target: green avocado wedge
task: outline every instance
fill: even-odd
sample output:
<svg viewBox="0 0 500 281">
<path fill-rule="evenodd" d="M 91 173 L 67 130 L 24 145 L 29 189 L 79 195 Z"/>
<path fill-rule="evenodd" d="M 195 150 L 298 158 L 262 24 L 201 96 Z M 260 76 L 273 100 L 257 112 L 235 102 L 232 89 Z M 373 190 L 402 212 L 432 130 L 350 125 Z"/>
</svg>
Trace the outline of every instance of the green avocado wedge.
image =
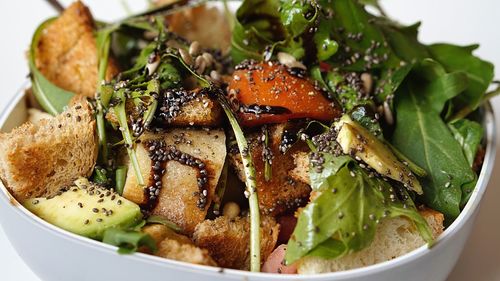
<svg viewBox="0 0 500 281">
<path fill-rule="evenodd" d="M 122 229 L 131 227 L 139 223 L 142 219 L 142 215 L 139 206 L 132 202 L 107 189 L 101 187 L 87 182 L 79 185 L 70 187 L 67 191 L 61 193 L 51 198 L 36 198 L 27 200 L 23 205 L 29 210 L 41 218 L 50 223 L 73 233 L 81 235 L 90 238 L 100 240 L 107 229 L 114 228 Z"/>
<path fill-rule="evenodd" d="M 406 187 L 414 191 L 419 194 L 423 193 L 422 187 L 416 177 L 411 171 L 408 166 L 404 165 L 393 153 L 390 148 L 373 135 L 367 130 L 359 124 L 351 119 L 347 114 L 335 125 L 338 131 L 337 141 L 345 154 L 351 154 L 357 156 L 380 174 L 387 177 L 400 182 Z"/>
</svg>

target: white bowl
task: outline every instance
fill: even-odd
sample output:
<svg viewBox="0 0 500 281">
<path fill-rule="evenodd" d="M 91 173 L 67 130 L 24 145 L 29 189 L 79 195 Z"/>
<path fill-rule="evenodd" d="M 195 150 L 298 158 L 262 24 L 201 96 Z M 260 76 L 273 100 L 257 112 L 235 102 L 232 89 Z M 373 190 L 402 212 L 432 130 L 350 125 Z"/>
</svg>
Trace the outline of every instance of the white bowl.
<svg viewBox="0 0 500 281">
<path fill-rule="evenodd" d="M 150 281 L 179 280 L 193 281 L 198 280 L 301 280 L 402 281 L 441 281 L 445 280 L 460 256 L 473 225 L 481 199 L 485 191 L 494 164 L 496 147 L 495 136 L 495 120 L 491 106 L 487 104 L 484 109 L 483 125 L 485 129 L 486 156 L 477 184 L 469 201 L 460 215 L 448 229 L 439 237 L 435 246 L 431 250 L 424 246 L 396 259 L 367 267 L 341 272 L 304 276 L 255 273 L 212 267 L 195 265 L 138 253 L 131 255 L 119 255 L 115 247 L 70 233 L 46 222 L 32 214 L 18 203 L 9 193 L 4 186 L 0 184 L 0 222 L 8 238 L 24 262 L 43 280 L 54 280 L 91 281 L 110 280 L 131 281 L 146 280 Z M 27 117 L 27 110 L 24 91 L 20 91 L 10 102 L 5 110 L 0 116 L 0 127 L 2 131 L 8 131 L 24 122 Z"/>
</svg>

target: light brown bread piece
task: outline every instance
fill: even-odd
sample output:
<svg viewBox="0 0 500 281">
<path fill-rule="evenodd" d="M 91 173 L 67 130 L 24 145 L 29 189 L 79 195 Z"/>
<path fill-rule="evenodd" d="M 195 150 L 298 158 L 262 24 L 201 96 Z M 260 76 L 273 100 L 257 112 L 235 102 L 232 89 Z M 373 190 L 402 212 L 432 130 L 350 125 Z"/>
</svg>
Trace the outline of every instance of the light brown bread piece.
<svg viewBox="0 0 500 281">
<path fill-rule="evenodd" d="M 221 267 L 245 270 L 249 269 L 250 262 L 249 245 L 250 225 L 248 217 L 237 217 L 233 219 L 224 216 L 220 216 L 214 220 L 206 220 L 197 226 L 193 235 L 193 240 L 196 245 L 202 248 L 207 249 L 212 257 Z M 279 232 L 279 226 L 273 218 L 268 216 L 261 216 L 261 259 L 263 263 L 275 247 Z"/>
<path fill-rule="evenodd" d="M 37 46 L 35 62 L 37 67 L 46 78 L 58 86 L 69 91 L 89 97 L 94 97 L 97 84 L 97 71 L 98 67 L 96 42 L 94 36 L 94 21 L 88 8 L 79 1 L 76 1 L 65 10 L 60 17 L 53 21 L 42 33 Z M 107 71 L 106 78 L 109 79 L 118 73 L 118 69 L 114 61 L 110 58 Z"/>
<path fill-rule="evenodd" d="M 164 121 L 166 125 L 171 126 L 185 127 L 188 126 L 207 126 L 211 127 L 220 126 L 222 119 L 222 110 L 219 104 L 213 99 L 203 94 L 199 94 L 196 98 L 185 103 L 181 107 L 177 116 L 173 118 L 168 122 Z M 114 124 L 118 125 L 118 121 L 112 109 L 106 114 L 106 119 Z M 133 101 L 127 104 L 127 112 L 131 113 L 134 107 Z M 198 93 L 199 93 L 199 90 L 193 90 Z"/>
<path fill-rule="evenodd" d="M 341 271 L 368 266 L 390 260 L 405 254 L 425 245 L 425 241 L 420 236 L 414 224 L 405 218 L 399 217 L 390 219 L 383 220 L 378 227 L 374 240 L 370 246 L 362 250 L 334 260 L 327 260 L 315 257 L 309 257 L 301 259 L 298 263 L 298 274 L 314 274 Z M 419 211 L 431 227 L 434 237 L 437 238 L 443 231 L 443 224 L 444 218 L 443 214 L 429 209 Z"/>
<path fill-rule="evenodd" d="M 225 51 L 229 49 L 231 42 L 231 32 L 227 18 L 221 11 L 221 10 L 215 7 L 207 7 L 207 5 L 200 5 L 195 7 L 186 9 L 168 16 L 167 17 L 168 26 L 169 30 L 191 41 L 198 41 L 202 47 L 207 48 L 218 49 Z M 165 1 L 157 1 L 160 2 L 167 2 Z"/>
<path fill-rule="evenodd" d="M 309 149 L 305 146 L 300 145 L 294 146 L 284 155 L 279 151 L 279 147 L 284 129 L 283 124 L 269 126 L 270 145 L 269 145 L 274 157 L 272 161 L 272 176 L 270 180 L 266 182 L 264 173 L 265 169 L 265 165 L 262 154 L 263 144 L 258 142 L 256 139 L 263 135 L 261 133 L 250 135 L 248 139 L 250 143 L 252 157 L 256 172 L 256 177 L 260 210 L 265 213 L 273 216 L 292 211 L 301 206 L 306 204 L 311 190 L 307 184 L 294 180 L 289 176 L 289 172 L 295 167 L 292 154 Z M 240 155 L 239 153 L 231 153 L 230 156 L 231 163 L 237 172 L 240 180 L 244 181 L 245 177 Z"/>
<path fill-rule="evenodd" d="M 160 244 L 156 255 L 161 257 L 190 263 L 195 264 L 213 266 L 217 266 L 214 260 L 209 255 L 207 250 L 200 248 L 190 244 L 185 244 L 181 243 L 177 240 L 165 239 Z"/>
<path fill-rule="evenodd" d="M 295 168 L 289 172 L 289 175 L 295 180 L 299 181 L 308 185 L 310 185 L 309 168 L 309 153 L 307 152 L 298 152 L 293 155 L 294 162 L 295 166 Z"/>
<path fill-rule="evenodd" d="M 90 176 L 96 161 L 98 149 L 94 118 L 92 108 L 82 96 L 79 101 L 72 105 L 63 113 L 55 117 L 40 120 L 37 124 L 26 123 L 8 133 L 0 133 L 0 176 L 5 186 L 11 191 L 15 198 L 21 201 L 34 197 L 44 197 L 56 193 L 61 187 L 71 185 L 77 178 Z"/>
<path fill-rule="evenodd" d="M 150 235 L 157 243 L 158 251 L 154 254 L 157 256 L 186 262 L 196 264 L 213 266 L 217 266 L 214 260 L 209 255 L 207 250 L 195 246 L 191 240 L 186 236 L 178 234 L 166 226 L 158 224 L 150 225 L 143 228 L 142 231 Z"/>
<path fill-rule="evenodd" d="M 213 199 L 215 191 L 225 160 L 226 153 L 225 136 L 224 131 L 217 129 L 208 131 L 200 129 L 173 129 L 168 132 L 156 134 L 149 133 L 142 136 L 141 141 L 136 150 L 142 174 L 147 186 L 152 175 L 152 164 L 144 144 L 151 139 L 163 139 L 167 145 L 175 145 L 178 150 L 198 158 L 204 162 L 208 173 L 207 196 L 207 203 L 204 209 L 200 209 L 197 205 L 199 196 L 194 194 L 199 191 L 197 181 L 198 169 L 184 165 L 174 161 L 166 162 L 165 174 L 162 179 L 162 185 L 157 204 L 152 210 L 152 214 L 162 216 L 179 225 L 184 233 L 189 234 L 193 232 L 196 225 L 204 220 L 208 209 Z M 139 204 L 143 204 L 147 202 L 144 192 L 144 187 L 137 184 L 135 173 L 131 165 L 129 165 L 123 196 L 128 199 Z"/>
</svg>

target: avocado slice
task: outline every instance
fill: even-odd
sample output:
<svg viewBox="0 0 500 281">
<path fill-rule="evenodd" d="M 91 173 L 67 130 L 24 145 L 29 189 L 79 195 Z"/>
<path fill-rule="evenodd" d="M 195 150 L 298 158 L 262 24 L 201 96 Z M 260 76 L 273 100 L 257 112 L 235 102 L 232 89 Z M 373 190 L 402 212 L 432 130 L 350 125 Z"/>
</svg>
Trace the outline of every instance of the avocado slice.
<svg viewBox="0 0 500 281">
<path fill-rule="evenodd" d="M 48 222 L 71 232 L 94 239 L 101 239 L 105 230 L 109 228 L 124 228 L 136 225 L 142 218 L 140 207 L 136 204 L 122 197 L 113 191 L 104 188 L 95 184 L 91 183 L 86 180 L 80 179 L 71 187 L 51 198 L 40 198 L 28 199 L 23 205 L 33 213 Z"/>
<path fill-rule="evenodd" d="M 400 182 L 407 188 L 413 190 L 418 194 L 423 194 L 422 188 L 418 180 L 408 167 L 398 160 L 391 150 L 362 126 L 354 121 L 348 115 L 344 115 L 335 125 L 338 134 L 336 139 L 345 154 L 349 154 L 358 157 L 380 174 L 387 177 Z"/>
</svg>

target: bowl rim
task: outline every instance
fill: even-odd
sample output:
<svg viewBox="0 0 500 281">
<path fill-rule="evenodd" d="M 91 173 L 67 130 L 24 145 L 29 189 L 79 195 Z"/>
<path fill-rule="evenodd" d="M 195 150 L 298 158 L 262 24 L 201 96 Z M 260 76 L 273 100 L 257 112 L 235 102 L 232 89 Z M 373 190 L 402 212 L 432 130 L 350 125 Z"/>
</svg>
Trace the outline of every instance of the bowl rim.
<svg viewBox="0 0 500 281">
<path fill-rule="evenodd" d="M 227 274 L 233 277 L 254 278 L 260 278 L 264 277 L 270 280 L 276 280 L 285 278 L 293 280 L 329 280 L 335 278 L 355 278 L 370 275 L 398 267 L 417 259 L 442 246 L 444 242 L 450 240 L 472 216 L 480 203 L 488 184 L 495 161 L 496 149 L 496 121 L 493 109 L 489 100 L 483 107 L 484 113 L 482 125 L 485 129 L 484 141 L 486 145 L 485 157 L 476 185 L 467 204 L 452 224 L 438 237 L 434 246 L 430 249 L 425 245 L 394 259 L 376 264 L 344 271 L 304 275 L 289 275 L 255 272 L 192 264 L 141 253 L 136 253 L 129 255 L 120 255 L 120 257 L 161 267 L 169 267 L 173 269 L 202 274 Z M 105 253 L 118 255 L 116 247 L 69 232 L 45 221 L 33 214 L 16 201 L 0 180 L 0 196 L 13 210 L 21 217 L 42 230 L 47 231 L 61 238 Z M 0 114 L 0 129 L 4 126 L 16 107 L 25 97 L 25 91 L 31 84 L 26 80 L 18 91 L 8 102 L 4 109 Z"/>
</svg>

